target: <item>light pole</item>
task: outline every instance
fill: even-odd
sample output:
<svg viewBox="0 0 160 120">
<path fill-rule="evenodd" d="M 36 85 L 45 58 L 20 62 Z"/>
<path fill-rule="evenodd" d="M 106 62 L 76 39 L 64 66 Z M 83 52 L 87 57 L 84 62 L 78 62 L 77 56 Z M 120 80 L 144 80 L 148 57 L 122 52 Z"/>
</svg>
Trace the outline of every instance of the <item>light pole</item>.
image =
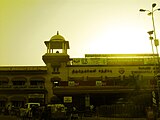
<svg viewBox="0 0 160 120">
<path fill-rule="evenodd" d="M 153 40 L 154 38 L 153 39 L 152 35 L 154 31 L 153 30 L 151 31 L 146 32 L 149 34 L 149 38 L 151 42 L 152 49 L 153 57 L 153 61 L 152 61 L 154 64 L 154 76 L 155 78 L 158 73 L 159 68 L 160 70 L 159 63 L 159 58 L 158 53 L 155 55 L 154 50 Z M 156 60 L 156 56 L 157 54 L 157 62 Z M 158 66 L 158 70 L 157 71 L 157 66 Z M 158 49 L 156 50 L 158 51 Z M 157 64 L 158 62 L 158 65 Z"/>
<path fill-rule="evenodd" d="M 156 31 L 155 27 L 154 14 L 155 11 L 160 11 L 160 8 L 156 9 L 155 10 L 156 3 L 153 3 L 152 6 L 151 12 L 150 10 L 142 9 L 138 10 L 141 12 L 148 12 L 148 15 L 151 16 L 152 20 L 152 22 L 153 30 L 148 32 L 148 33 L 150 37 L 149 37 L 151 41 L 153 56 L 153 57 L 155 64 L 154 79 L 155 77 L 155 70 L 157 75 L 160 71 L 158 70 L 160 70 L 159 57 L 158 47 L 159 45 L 159 41 L 156 36 Z M 152 96 L 153 106 L 154 104 L 156 108 L 154 109 L 156 109 L 155 112 L 157 112 L 156 118 L 157 116 L 158 118 L 159 113 L 159 109 L 158 108 L 160 104 L 160 98 L 159 89 L 157 93 L 159 94 L 157 95 L 158 97 L 155 96 L 155 92 L 156 90 L 154 87 L 154 90 L 152 92 Z M 155 59 L 154 52 L 154 48 L 152 40 L 153 41 L 154 39 L 154 44 L 156 48 L 157 57 L 157 61 L 158 71 L 157 70 Z M 159 103 L 157 105 L 157 103 L 159 99 Z M 154 36 L 155 37 L 152 37 L 152 33 Z M 156 99 L 159 98 L 158 100 Z"/>
<path fill-rule="evenodd" d="M 151 42 L 152 49 L 153 57 L 153 63 L 155 63 L 154 66 L 155 64 L 155 68 L 156 67 L 155 56 L 154 49 L 153 40 L 152 33 L 153 35 L 153 30 L 151 31 L 146 32 L 149 34 L 149 38 Z M 154 75 L 155 77 L 155 73 L 154 71 Z"/>
<path fill-rule="evenodd" d="M 151 12 L 150 10 L 142 9 L 138 10 L 141 12 L 148 12 L 148 15 L 151 15 L 153 28 L 153 32 L 149 31 L 148 33 L 150 36 L 151 43 L 153 41 L 151 39 L 155 40 L 154 41 L 154 44 L 156 48 L 157 57 L 158 67 L 159 65 L 159 52 L 158 51 L 159 41 L 156 36 L 155 22 L 154 19 L 154 12 L 156 11 L 160 11 L 160 8 L 156 9 L 154 9 L 156 5 L 156 3 L 153 3 L 152 6 Z M 151 38 L 151 33 L 152 34 L 154 34 L 154 38 Z M 154 50 L 152 45 L 152 51 L 154 55 Z"/>
</svg>

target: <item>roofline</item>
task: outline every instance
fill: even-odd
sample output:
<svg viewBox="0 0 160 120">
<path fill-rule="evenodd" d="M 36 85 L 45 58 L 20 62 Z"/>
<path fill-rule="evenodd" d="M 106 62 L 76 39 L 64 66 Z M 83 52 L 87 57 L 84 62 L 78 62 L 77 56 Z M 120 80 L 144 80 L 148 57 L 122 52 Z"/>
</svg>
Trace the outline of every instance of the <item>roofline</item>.
<svg viewBox="0 0 160 120">
<path fill-rule="evenodd" d="M 45 71 L 47 70 L 47 67 L 45 66 L 0 66 L 0 71 L 42 71 L 40 70 Z"/>
<path fill-rule="evenodd" d="M 146 57 L 149 56 L 147 57 L 154 56 L 158 56 L 158 54 L 85 54 L 85 57 L 133 57 L 131 56 L 136 57 Z"/>
</svg>

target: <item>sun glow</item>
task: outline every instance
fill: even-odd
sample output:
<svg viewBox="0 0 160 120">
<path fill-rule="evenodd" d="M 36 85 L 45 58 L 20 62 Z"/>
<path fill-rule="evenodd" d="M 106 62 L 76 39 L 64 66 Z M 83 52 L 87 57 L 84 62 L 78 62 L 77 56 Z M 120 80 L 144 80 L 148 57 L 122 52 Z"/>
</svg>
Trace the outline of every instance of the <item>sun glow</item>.
<svg viewBox="0 0 160 120">
<path fill-rule="evenodd" d="M 144 3 L 144 0 L 65 0 L 33 0 L 0 0 L 0 41 L 1 39 L 0 52 L 1 57 L 0 61 L 0 65 L 45 65 L 41 57 L 46 51 L 46 47 L 43 41 L 48 41 L 52 36 L 56 34 L 56 31 L 59 31 L 62 36 L 69 42 L 70 49 L 67 50 L 68 55 L 72 58 L 79 58 L 84 57 L 85 54 L 117 54 L 148 53 L 152 53 L 152 49 L 150 40 L 147 32 L 153 30 L 152 23 L 152 17 L 147 15 L 147 12 L 139 12 L 139 8 L 151 10 L 152 3 L 157 3 L 155 9 L 160 8 L 160 4 L 159 0 L 146 0 Z M 157 38 L 160 39 L 160 11 L 156 11 L 154 14 Z M 158 46 L 158 48 L 160 54 L 160 49 Z"/>
<path fill-rule="evenodd" d="M 93 53 L 99 54 L 102 53 L 106 54 L 107 53 L 125 54 L 134 53 L 152 53 L 151 49 L 151 45 L 149 39 L 145 30 L 142 30 L 141 29 L 129 26 L 130 27 L 124 26 L 120 26 L 116 27 L 113 27 L 109 29 L 105 29 L 100 32 L 100 34 L 95 34 L 89 44 L 89 48 L 88 52 L 92 54 Z"/>
</svg>

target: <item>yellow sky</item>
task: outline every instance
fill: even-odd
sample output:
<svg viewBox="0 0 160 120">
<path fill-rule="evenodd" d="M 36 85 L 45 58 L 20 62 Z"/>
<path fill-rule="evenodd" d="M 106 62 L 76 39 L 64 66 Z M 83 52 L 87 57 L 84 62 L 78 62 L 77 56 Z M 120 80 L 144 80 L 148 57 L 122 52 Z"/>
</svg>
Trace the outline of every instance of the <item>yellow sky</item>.
<svg viewBox="0 0 160 120">
<path fill-rule="evenodd" d="M 71 58 L 84 57 L 84 54 L 105 53 L 152 53 L 151 45 L 148 36 L 147 31 L 153 30 L 152 25 L 151 16 L 149 16 L 145 13 L 139 12 L 140 8 L 151 10 L 152 2 L 157 4 L 156 8 L 160 8 L 160 0 L 0 0 L 0 42 L 1 40 L 0 49 L 0 65 L 44 65 L 42 60 L 42 56 L 46 51 L 46 47 L 44 42 L 50 39 L 58 31 L 70 44 L 70 49 L 68 52 Z M 156 28 L 157 38 L 160 38 L 160 11 L 156 11 L 154 14 L 155 18 L 155 22 Z"/>
</svg>

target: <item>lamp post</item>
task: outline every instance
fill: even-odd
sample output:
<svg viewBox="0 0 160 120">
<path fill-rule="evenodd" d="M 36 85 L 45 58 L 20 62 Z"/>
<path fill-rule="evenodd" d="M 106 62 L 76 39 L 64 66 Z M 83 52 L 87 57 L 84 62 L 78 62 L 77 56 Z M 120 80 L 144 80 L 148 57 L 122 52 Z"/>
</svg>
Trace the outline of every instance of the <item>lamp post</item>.
<svg viewBox="0 0 160 120">
<path fill-rule="evenodd" d="M 156 36 L 155 22 L 154 17 L 154 12 L 156 11 L 160 11 L 160 8 L 156 9 L 154 9 L 156 5 L 156 3 L 153 3 L 152 6 L 151 12 L 150 10 L 142 9 L 138 10 L 141 12 L 148 12 L 148 15 L 151 15 L 153 28 L 153 32 L 151 31 L 148 32 L 148 33 L 150 36 L 151 43 L 153 41 L 151 39 L 155 40 L 154 41 L 154 44 L 156 48 L 157 55 L 157 59 L 158 65 L 159 67 L 159 52 L 158 51 L 159 41 Z M 152 34 L 154 34 L 154 38 L 151 38 L 151 33 Z M 154 55 L 154 50 L 152 45 L 152 51 Z"/>
<path fill-rule="evenodd" d="M 151 46 L 152 46 L 153 59 L 154 61 L 153 61 L 155 63 L 155 57 L 154 57 L 154 45 L 153 45 L 153 37 L 152 38 L 153 30 L 151 31 L 146 32 L 149 34 L 149 38 L 151 42 Z M 157 65 L 155 64 L 155 65 Z M 156 67 L 156 66 L 155 67 Z"/>
<path fill-rule="evenodd" d="M 157 39 L 155 25 L 154 16 L 154 12 L 156 11 L 160 11 L 160 8 L 156 9 L 155 10 L 156 3 L 153 3 L 152 6 L 151 12 L 150 10 L 142 9 L 138 10 L 141 12 L 148 12 L 148 15 L 151 16 L 152 20 L 152 22 L 153 30 L 148 32 L 150 40 L 151 40 L 152 51 L 153 53 L 153 57 L 155 64 L 155 69 L 157 76 L 159 71 L 160 73 L 159 69 L 160 71 L 160 67 L 159 64 L 160 66 L 159 61 L 159 51 L 158 53 L 159 40 Z M 156 118 L 158 114 L 159 116 L 159 110 L 158 108 L 160 104 L 160 98 L 159 89 L 157 93 L 159 94 L 157 95 L 159 98 L 159 102 L 157 105 L 158 100 L 156 100 L 155 93 L 155 88 L 152 92 L 152 96 L 153 106 L 154 104 L 156 108 L 155 109 L 157 110 L 155 110 L 157 113 Z M 157 69 L 155 59 L 154 50 L 154 46 L 156 47 L 157 59 L 158 72 Z M 152 42 L 154 39 L 154 45 L 153 47 L 153 42 Z M 155 71 L 154 73 L 154 79 L 155 77 Z M 154 36 L 155 37 L 152 37 L 152 33 Z"/>
</svg>

